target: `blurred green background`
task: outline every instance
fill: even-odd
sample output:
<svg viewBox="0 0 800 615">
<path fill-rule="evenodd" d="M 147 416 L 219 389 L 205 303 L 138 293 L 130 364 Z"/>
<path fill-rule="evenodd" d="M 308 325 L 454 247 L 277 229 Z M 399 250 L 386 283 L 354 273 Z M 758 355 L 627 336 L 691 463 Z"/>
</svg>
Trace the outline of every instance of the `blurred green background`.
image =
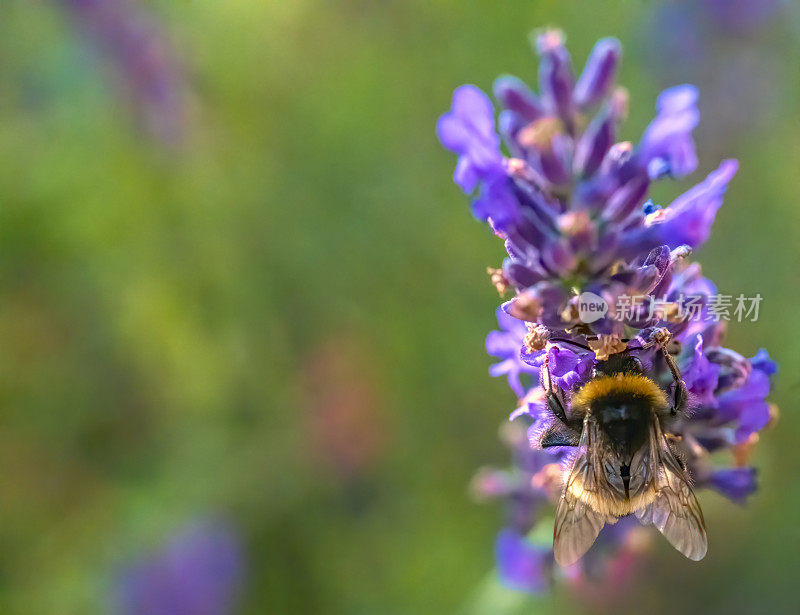
<svg viewBox="0 0 800 615">
<path fill-rule="evenodd" d="M 467 81 L 489 90 L 495 76 L 508 71 L 536 84 L 536 62 L 526 38 L 533 27 L 563 27 L 577 68 L 599 36 L 619 36 L 626 52 L 620 80 L 631 92 L 631 112 L 622 137 L 635 140 L 649 120 L 660 87 L 692 79 L 692 63 L 669 57 L 668 48 L 681 45 L 680 28 L 659 27 L 653 2 L 544 1 L 152 1 L 137 3 L 171 41 L 179 68 L 185 128 L 177 142 L 143 131 L 123 68 L 67 1 L 3 0 L 0 11 L 0 613 L 61 615 L 107 613 L 114 567 L 162 540 L 187 519 L 210 510 L 226 514 L 238 523 L 247 546 L 248 574 L 240 613 L 361 613 L 545 612 L 593 609 L 563 591 L 533 600 L 499 590 L 492 582 L 493 540 L 502 520 L 501 507 L 475 505 L 467 487 L 478 466 L 507 463 L 496 432 L 514 401 L 504 381 L 489 378 L 483 344 L 499 301 L 484 272 L 502 259 L 502 245 L 470 216 L 466 200 L 451 180 L 455 159 L 435 142 L 434 127 L 454 88 Z M 701 102 L 710 127 L 698 130 L 699 178 L 726 155 L 742 162 L 701 261 L 722 292 L 763 295 L 760 320 L 730 327 L 729 344 L 747 356 L 766 346 L 781 366 L 774 398 L 783 411 L 778 426 L 764 434 L 757 453 L 762 488 L 746 508 L 733 507 L 711 493 L 701 495 L 709 527 L 709 556 L 700 564 L 687 563 L 661 541 L 640 583 L 613 608 L 658 612 L 795 613 L 800 538 L 799 355 L 800 185 L 797 6 L 792 3 L 784 15 L 753 34 L 721 33 L 723 45 L 705 54 Z M 705 90 L 730 59 L 730 50 L 745 48 L 748 58 L 768 57 L 771 81 L 757 87 L 744 72 L 706 99 Z M 660 184 L 655 199 L 666 203 L 689 183 Z M 724 105 L 746 94 L 752 98 L 721 123 Z"/>
</svg>

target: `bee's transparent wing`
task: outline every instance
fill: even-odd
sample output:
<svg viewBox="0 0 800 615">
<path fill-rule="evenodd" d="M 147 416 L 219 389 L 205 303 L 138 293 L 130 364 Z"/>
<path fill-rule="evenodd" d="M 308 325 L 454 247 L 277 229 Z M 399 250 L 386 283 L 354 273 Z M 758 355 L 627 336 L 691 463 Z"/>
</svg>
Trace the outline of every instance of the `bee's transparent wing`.
<svg viewBox="0 0 800 615">
<path fill-rule="evenodd" d="M 703 515 L 699 504 L 685 476 L 685 472 L 668 446 L 661 430 L 658 418 L 654 417 L 651 429 L 651 440 L 652 456 L 658 465 L 652 470 L 657 479 L 658 496 L 646 509 L 636 514 L 642 523 L 654 525 L 674 547 L 688 558 L 695 561 L 703 559 L 707 551 L 707 537 Z"/>
<path fill-rule="evenodd" d="M 630 465 L 629 474 L 629 499 L 634 500 L 640 497 L 651 488 L 654 477 L 654 470 L 656 467 L 652 460 L 653 456 L 653 450 L 648 446 L 642 446 L 634 455 Z"/>
<path fill-rule="evenodd" d="M 594 447 L 599 443 L 597 429 L 593 421 L 586 419 L 578 448 L 578 453 L 566 482 L 557 506 L 554 529 L 554 553 L 556 562 L 563 566 L 572 565 L 591 547 L 605 523 L 605 517 L 596 512 L 587 504 L 587 500 L 596 496 L 599 483 L 594 461 L 595 457 Z"/>
</svg>

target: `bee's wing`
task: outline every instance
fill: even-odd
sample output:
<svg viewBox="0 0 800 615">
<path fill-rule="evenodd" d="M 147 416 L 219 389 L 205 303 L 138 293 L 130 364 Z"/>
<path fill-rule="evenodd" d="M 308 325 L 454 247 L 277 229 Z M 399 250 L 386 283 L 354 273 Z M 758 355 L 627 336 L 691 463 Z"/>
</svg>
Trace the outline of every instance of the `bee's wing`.
<svg viewBox="0 0 800 615">
<path fill-rule="evenodd" d="M 599 484 L 597 472 L 594 461 L 596 457 L 594 448 L 599 442 L 597 429 L 593 421 L 586 418 L 578 449 L 578 453 L 566 482 L 556 510 L 554 530 L 554 553 L 556 562 L 564 567 L 575 562 L 591 547 L 605 523 L 605 517 L 594 511 L 587 502 L 598 495 Z"/>
<path fill-rule="evenodd" d="M 657 474 L 657 463 L 654 463 L 653 458 L 655 452 L 651 446 L 642 446 L 634 455 L 630 465 L 629 492 L 629 498 L 633 500 L 637 499 L 650 489 Z"/>
<path fill-rule="evenodd" d="M 651 432 L 652 457 L 658 464 L 652 471 L 657 478 L 658 494 L 653 502 L 637 515 L 643 523 L 653 523 L 672 545 L 689 559 L 696 561 L 703 559 L 707 551 L 707 537 L 703 515 L 699 504 L 685 476 L 685 472 L 668 446 L 661 430 L 658 418 L 654 417 Z"/>
</svg>

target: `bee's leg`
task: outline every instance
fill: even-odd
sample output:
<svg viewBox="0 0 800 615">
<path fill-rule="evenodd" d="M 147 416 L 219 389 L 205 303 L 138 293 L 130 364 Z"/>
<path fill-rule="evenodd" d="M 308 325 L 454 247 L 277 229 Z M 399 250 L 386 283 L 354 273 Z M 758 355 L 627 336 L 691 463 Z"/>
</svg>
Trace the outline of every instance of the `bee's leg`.
<svg viewBox="0 0 800 615">
<path fill-rule="evenodd" d="M 545 448 L 559 446 L 565 446 L 574 447 L 579 445 L 579 438 L 574 432 L 557 428 L 557 424 L 553 426 L 543 433 L 539 442 L 540 448 Z"/>
<path fill-rule="evenodd" d="M 574 430 L 575 428 L 574 422 L 567 417 L 566 410 L 560 396 L 558 387 L 553 387 L 552 377 L 550 373 L 549 367 L 545 361 L 544 367 L 547 384 L 546 400 L 548 408 L 556 418 L 568 428 Z"/>
<path fill-rule="evenodd" d="M 675 384 L 673 403 L 671 414 L 674 416 L 685 409 L 687 398 L 687 390 L 679 369 L 672 355 L 661 345 L 660 349 L 674 380 Z"/>
<path fill-rule="evenodd" d="M 557 394 L 554 390 L 551 372 L 550 371 L 548 362 L 546 359 L 543 365 L 544 374 L 546 381 L 545 385 L 547 390 L 545 396 L 548 408 L 560 421 L 568 426 L 568 422 L 565 410 Z"/>
<path fill-rule="evenodd" d="M 550 390 L 546 395 L 547 405 L 551 412 L 563 423 L 567 426 L 571 427 L 569 419 L 567 418 L 565 409 L 558 395 L 554 391 Z"/>
</svg>

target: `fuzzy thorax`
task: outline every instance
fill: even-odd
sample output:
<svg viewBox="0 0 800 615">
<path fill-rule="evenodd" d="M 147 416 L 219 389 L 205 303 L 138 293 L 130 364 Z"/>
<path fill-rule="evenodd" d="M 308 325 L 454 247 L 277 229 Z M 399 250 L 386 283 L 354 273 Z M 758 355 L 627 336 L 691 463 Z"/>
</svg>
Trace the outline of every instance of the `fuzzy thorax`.
<svg viewBox="0 0 800 615">
<path fill-rule="evenodd" d="M 572 414 L 576 418 L 582 417 L 590 412 L 592 407 L 601 402 L 607 402 L 614 399 L 624 400 L 632 398 L 643 402 L 659 414 L 669 410 L 669 405 L 666 394 L 654 381 L 640 374 L 624 373 L 609 376 L 605 376 L 591 380 L 572 396 L 571 403 Z"/>
</svg>

